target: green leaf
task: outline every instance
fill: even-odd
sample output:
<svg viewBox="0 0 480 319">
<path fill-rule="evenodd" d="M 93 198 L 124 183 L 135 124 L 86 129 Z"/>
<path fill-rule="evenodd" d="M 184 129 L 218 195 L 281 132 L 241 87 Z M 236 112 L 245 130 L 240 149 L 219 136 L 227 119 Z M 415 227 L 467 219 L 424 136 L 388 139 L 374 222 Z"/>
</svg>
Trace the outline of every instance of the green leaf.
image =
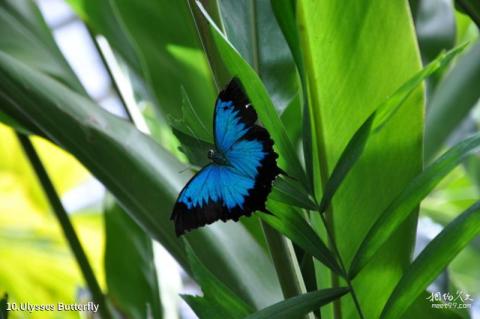
<svg viewBox="0 0 480 319">
<path fill-rule="evenodd" d="M 474 0 L 455 0 L 456 8 L 465 13 L 469 15 L 472 20 L 472 22 L 473 20 L 479 29 L 480 27 L 480 4 L 478 1 Z"/>
<path fill-rule="evenodd" d="M 273 104 L 278 111 L 283 111 L 298 92 L 298 85 L 296 68 L 288 46 L 275 18 L 270 1 L 249 1 L 223 0 L 219 2 L 226 36 L 230 42 L 257 73 L 262 80 L 272 100 Z"/>
<path fill-rule="evenodd" d="M 105 272 L 109 298 L 122 313 L 133 319 L 144 319 L 150 316 L 154 318 L 162 318 L 162 309 L 160 299 L 157 276 L 154 260 L 152 240 L 114 201 L 112 197 L 107 197 L 104 217 L 106 242 L 105 251 Z"/>
<path fill-rule="evenodd" d="M 371 228 L 357 252 L 350 267 L 349 276 L 352 278 L 357 275 L 360 271 L 371 259 L 390 237 L 411 214 L 420 203 L 448 173 L 464 160 L 466 156 L 478 150 L 480 143 L 480 132 L 453 147 L 429 166 L 413 180 L 409 184 L 389 205 Z"/>
<path fill-rule="evenodd" d="M 60 51 L 52 35 L 39 10 L 33 1 L 29 0 L 4 0 L 0 6 L 0 50 L 15 56 L 18 59 L 36 69 L 57 79 L 78 92 L 86 94 L 84 89 Z M 0 121 L 10 126 L 23 133 L 28 133 L 41 134 L 37 127 L 27 118 L 23 115 L 21 123 L 12 117 L 0 112 Z M 22 116 L 22 114 L 17 114 L 17 116 Z"/>
<path fill-rule="evenodd" d="M 301 215 L 301 213 L 292 207 L 277 202 L 269 201 L 267 207 L 274 215 L 262 213 L 259 217 L 274 228 L 308 253 L 320 261 L 338 274 L 342 273 L 335 257 L 317 234 Z"/>
<path fill-rule="evenodd" d="M 425 133 L 425 156 L 427 160 L 431 160 L 441 148 L 447 139 L 460 124 L 470 112 L 480 97 L 480 91 L 477 84 L 480 82 L 480 59 L 478 58 L 480 54 L 480 40 L 463 55 L 459 58 L 453 69 L 449 72 L 438 86 L 433 95 L 427 111 Z"/>
<path fill-rule="evenodd" d="M 271 0 L 272 8 L 278 23 L 288 44 L 293 57 L 295 61 L 302 78 L 303 78 L 303 59 L 300 47 L 300 43 L 299 36 L 297 31 L 296 12 L 297 0 Z"/>
<path fill-rule="evenodd" d="M 109 113 L 85 98 L 69 90 L 63 85 L 28 67 L 6 54 L 0 53 L 0 109 L 8 114 L 20 111 L 33 119 L 46 135 L 71 153 L 101 181 L 118 200 L 121 205 L 130 215 L 147 233 L 162 244 L 186 270 L 190 271 L 182 243 L 175 235 L 173 224 L 170 218 L 172 207 L 179 192 L 191 175 L 190 173 L 178 173 L 184 169 L 184 165 L 151 139 L 140 132 L 127 122 Z M 264 250 L 248 232 L 238 223 L 222 224 L 218 223 L 191 233 L 186 236 L 199 257 L 215 275 L 251 304 L 260 307 L 270 304 L 281 297 L 281 290 L 271 261 Z M 248 268 L 243 266 L 246 262 L 258 265 Z M 250 247 L 244 251 L 239 247 Z"/>
<path fill-rule="evenodd" d="M 353 166 L 360 157 L 370 134 L 371 126 L 376 114 L 374 111 L 374 114 L 368 118 L 356 132 L 347 145 L 336 165 L 325 186 L 324 192 L 319 209 L 320 213 L 326 212 L 335 193 Z"/>
<path fill-rule="evenodd" d="M 296 94 L 290 102 L 281 115 L 281 119 L 286 129 L 288 136 L 293 143 L 294 147 L 300 144 L 302 132 L 302 120 L 303 122 L 302 114 L 302 110 L 300 94 Z"/>
<path fill-rule="evenodd" d="M 114 0 L 106 1 L 68 0 L 74 9 L 93 29 L 97 33 L 104 35 L 112 46 L 125 60 L 136 74 L 143 80 L 152 101 L 161 114 L 181 118 L 182 86 L 188 95 L 199 117 L 202 122 L 193 121 L 188 123 L 196 135 L 203 136 L 203 128 L 201 123 L 206 125 L 210 133 L 212 129 L 212 120 L 213 108 L 216 94 L 211 73 L 199 39 L 187 1 L 178 1 L 162 0 L 158 1 L 142 0 Z M 186 129 L 183 133 L 190 134 Z"/>
<path fill-rule="evenodd" d="M 431 303 L 426 299 L 432 294 L 425 290 L 421 295 L 418 296 L 412 304 L 405 312 L 401 317 L 406 319 L 411 318 L 424 318 L 447 319 L 460 319 L 463 317 L 455 312 L 447 308 L 439 309 L 433 308 Z"/>
<path fill-rule="evenodd" d="M 269 197 L 274 200 L 299 207 L 311 210 L 316 210 L 317 206 L 308 195 L 303 191 L 301 191 L 302 187 L 298 181 L 294 180 L 289 177 L 280 176 L 275 180 L 274 185 L 272 192 Z"/>
<path fill-rule="evenodd" d="M 9 295 L 5 294 L 0 301 L 0 319 L 8 319 L 8 313 L 7 308 L 8 296 Z"/>
<path fill-rule="evenodd" d="M 443 229 L 441 233 L 432 240 L 409 267 L 395 288 L 383 310 L 381 317 L 383 319 L 391 319 L 400 318 L 403 313 L 424 290 L 467 244 L 473 239 L 480 234 L 480 201 L 473 205 Z"/>
<path fill-rule="evenodd" d="M 186 243 L 186 248 L 187 254 L 194 278 L 201 288 L 203 292 L 203 297 L 183 296 L 182 296 L 192 307 L 201 318 L 213 318 L 211 317 L 205 317 L 200 315 L 213 314 L 215 313 L 214 318 L 224 318 L 241 319 L 253 312 L 253 309 L 224 285 L 220 280 L 213 275 L 197 257 L 190 246 Z"/>
<path fill-rule="evenodd" d="M 268 307 L 246 317 L 244 319 L 271 319 L 269 318 L 283 319 L 300 318 L 310 312 L 315 310 L 328 303 L 341 297 L 348 292 L 348 288 L 331 288 L 307 293 L 291 298 L 285 300 Z"/>
<path fill-rule="evenodd" d="M 314 192 L 318 202 L 321 198 L 326 184 L 347 145 L 355 133 L 382 102 L 407 80 L 421 70 L 421 65 L 411 16 L 406 1 L 368 1 L 303 0 L 296 3 L 296 19 L 304 65 L 305 85 L 307 89 L 311 131 Z M 405 106 L 396 112 L 381 131 L 369 138 L 362 155 L 336 192 L 327 214 L 343 262 L 348 266 L 358 246 L 375 220 L 399 191 L 420 171 L 422 166 L 423 106 L 423 91 L 418 87 L 405 102 Z M 387 297 L 384 292 L 392 289 L 402 273 L 402 268 L 407 265 L 414 240 L 415 223 L 413 219 L 393 237 L 372 266 L 358 277 L 354 284 L 365 318 L 377 318 Z M 334 305 L 341 308 L 343 318 L 359 318 L 350 295 Z M 319 288 L 330 286 L 330 282 L 319 282 Z"/>
<path fill-rule="evenodd" d="M 0 50 L 13 56 L 27 64 L 31 67 L 57 79 L 79 93 L 85 93 L 85 91 L 56 44 L 54 39 L 50 31 L 34 1 L 28 0 L 4 0 L 0 6 Z"/>
<path fill-rule="evenodd" d="M 213 306 L 211 301 L 205 298 L 200 296 L 186 295 L 181 295 L 181 297 L 190 307 L 197 316 L 199 318 L 217 319 L 232 318 L 240 318 L 235 316 L 235 313 L 231 318 L 232 313 L 225 309 L 217 306 Z"/>
<path fill-rule="evenodd" d="M 239 77 L 251 101 L 255 108 L 262 123 L 267 129 L 275 142 L 275 147 L 278 151 L 281 161 L 284 160 L 289 168 L 289 174 L 301 180 L 305 180 L 305 176 L 300 163 L 293 146 L 265 88 L 255 72 L 242 58 L 239 53 L 235 50 L 224 36 L 215 25 L 201 4 L 197 2 L 198 7 L 203 13 L 205 18 L 210 24 L 210 30 L 218 49 L 227 68 L 231 74 Z"/>
<path fill-rule="evenodd" d="M 401 107 L 414 90 L 428 77 L 438 70 L 446 65 L 458 54 L 464 49 L 466 45 L 462 45 L 446 53 L 440 55 L 427 66 L 412 77 L 391 95 L 388 99 L 378 106 L 375 110 L 360 127 L 349 141 L 326 184 L 323 197 L 320 206 L 320 211 L 323 212 L 327 209 L 334 194 L 362 153 L 371 132 L 376 133 L 384 126 Z"/>
</svg>

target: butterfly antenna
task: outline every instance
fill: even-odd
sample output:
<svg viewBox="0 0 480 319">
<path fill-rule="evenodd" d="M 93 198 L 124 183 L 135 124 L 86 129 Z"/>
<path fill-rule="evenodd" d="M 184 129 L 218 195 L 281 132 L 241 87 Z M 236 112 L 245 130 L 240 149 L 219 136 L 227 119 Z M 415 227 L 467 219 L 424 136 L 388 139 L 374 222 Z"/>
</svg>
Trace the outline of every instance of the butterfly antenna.
<svg viewBox="0 0 480 319">
<path fill-rule="evenodd" d="M 180 174 L 184 174 L 183 173 L 188 170 L 192 170 L 195 168 L 191 165 L 189 165 L 183 169 L 177 172 Z"/>
</svg>

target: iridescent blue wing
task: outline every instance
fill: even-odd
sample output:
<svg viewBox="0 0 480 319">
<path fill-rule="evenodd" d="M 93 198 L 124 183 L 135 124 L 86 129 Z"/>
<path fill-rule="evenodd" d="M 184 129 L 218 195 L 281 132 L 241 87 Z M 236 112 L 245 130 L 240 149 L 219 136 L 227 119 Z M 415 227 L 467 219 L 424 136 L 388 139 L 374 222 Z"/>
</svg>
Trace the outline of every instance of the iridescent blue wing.
<svg viewBox="0 0 480 319">
<path fill-rule="evenodd" d="M 230 219 L 237 221 L 241 216 L 248 216 L 257 210 L 266 211 L 265 204 L 267 197 L 271 190 L 273 180 L 281 171 L 278 167 L 276 161 L 278 156 L 273 149 L 273 143 L 266 129 L 256 124 L 257 114 L 242 89 L 237 79 L 233 79 L 226 88 L 220 93 L 215 106 L 214 125 L 215 146 L 227 159 L 229 165 L 210 164 L 205 167 L 192 178 L 179 195 L 171 217 L 175 222 L 176 234 L 180 235 L 189 230 L 220 220 L 226 221 Z"/>
</svg>

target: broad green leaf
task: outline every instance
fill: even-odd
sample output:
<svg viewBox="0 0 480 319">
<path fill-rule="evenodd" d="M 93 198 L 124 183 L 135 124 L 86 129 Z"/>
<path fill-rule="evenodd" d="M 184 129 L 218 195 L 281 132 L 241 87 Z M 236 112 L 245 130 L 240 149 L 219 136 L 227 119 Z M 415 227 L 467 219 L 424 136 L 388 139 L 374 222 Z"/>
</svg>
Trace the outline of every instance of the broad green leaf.
<svg viewBox="0 0 480 319">
<path fill-rule="evenodd" d="M 443 229 L 441 233 L 434 238 L 424 249 L 406 271 L 390 296 L 381 316 L 382 319 L 391 319 L 400 318 L 403 313 L 413 302 L 427 287 L 461 250 L 473 239 L 480 234 L 480 200 L 463 213 Z"/>
<path fill-rule="evenodd" d="M 420 203 L 446 175 L 466 158 L 470 154 L 478 150 L 480 146 L 480 133 L 478 133 L 453 147 L 438 159 L 430 165 L 420 174 L 407 185 L 404 189 L 390 204 L 374 224 L 361 244 L 352 262 L 349 273 L 350 277 L 356 276 L 360 271 L 373 257 L 378 251 L 412 213 L 412 212 Z"/>
<path fill-rule="evenodd" d="M 8 319 L 8 313 L 7 308 L 8 296 L 5 292 L 5 294 L 0 301 L 0 319 Z"/>
<path fill-rule="evenodd" d="M 286 41 L 275 18 L 270 1 L 251 1 L 221 0 L 219 4 L 226 36 L 232 45 L 259 75 L 272 100 L 273 104 L 278 111 L 283 111 L 297 93 L 298 89 L 297 73 L 293 59 Z"/>
<path fill-rule="evenodd" d="M 300 212 L 292 207 L 271 201 L 269 201 L 267 207 L 274 215 L 262 213 L 259 217 L 266 222 L 272 227 L 285 236 L 308 253 L 320 261 L 335 272 L 341 274 L 341 271 L 336 259 L 322 240 L 315 232 L 302 216 Z"/>
<path fill-rule="evenodd" d="M 256 73 L 231 45 L 221 32 L 220 32 L 199 2 L 197 2 L 198 7 L 203 13 L 205 18 L 210 24 L 210 30 L 218 49 L 227 68 L 231 74 L 239 77 L 251 101 L 255 108 L 262 123 L 267 129 L 275 142 L 275 146 L 280 156 L 280 162 L 285 161 L 290 170 L 287 172 L 291 175 L 301 180 L 305 180 L 305 176 L 298 158 L 292 144 L 265 88 Z"/>
<path fill-rule="evenodd" d="M 385 99 L 421 69 L 415 35 L 407 1 L 334 1 L 298 0 L 296 10 L 297 29 L 300 37 L 308 98 L 311 132 L 313 173 L 316 199 L 320 199 L 325 185 L 343 151 L 356 131 Z M 418 87 L 407 99 L 403 108 L 396 112 L 381 131 L 369 138 L 361 157 L 338 189 L 327 213 L 328 219 L 332 221 L 333 229 L 341 256 L 345 264 L 349 264 L 358 246 L 370 227 L 392 199 L 422 168 L 423 102 L 422 90 Z M 381 310 L 381 305 L 387 298 L 386 292 L 391 291 L 407 265 L 413 245 L 415 222 L 412 218 L 389 242 L 374 264 L 354 282 L 355 290 L 360 297 L 360 303 L 366 318 L 377 318 Z M 358 318 L 352 299 L 349 295 L 341 300 L 342 317 L 349 318 Z M 330 283 L 322 283 L 325 288 Z"/>
<path fill-rule="evenodd" d="M 170 219 L 171 210 L 178 193 L 192 174 L 179 172 L 185 168 L 182 164 L 151 139 L 140 132 L 127 122 L 112 115 L 83 97 L 69 90 L 57 82 L 34 70 L 5 54 L 0 53 L 0 109 L 6 113 L 20 110 L 32 118 L 47 136 L 70 152 L 104 184 L 134 220 L 144 228 L 150 236 L 159 241 L 185 269 L 189 270 L 182 242 L 175 236 L 173 224 Z M 258 308 L 272 303 L 280 298 L 281 291 L 271 262 L 263 249 L 249 233 L 239 223 L 217 224 L 204 229 L 196 230 L 187 236 L 198 256 L 216 276 L 248 302 Z M 258 266 L 244 267 L 244 263 L 253 261 Z M 239 247 L 250 247 L 244 251 Z"/>
<path fill-rule="evenodd" d="M 157 276 L 155 267 L 152 240 L 114 201 L 112 197 L 108 197 L 104 213 L 106 241 L 105 250 L 105 272 L 109 298 L 122 313 L 133 319 L 143 319 L 150 317 L 162 319 L 162 310 L 160 299 Z"/>
<path fill-rule="evenodd" d="M 59 80 L 78 92 L 85 93 L 84 89 L 61 53 L 55 42 L 53 37 L 40 12 L 35 4 L 32 0 L 4 0 L 0 5 L 0 50 L 15 56 L 30 66 Z M 0 121 L 25 133 L 41 134 L 38 129 L 28 118 L 22 117 L 22 125 L 12 117 L 0 112 Z"/>
<path fill-rule="evenodd" d="M 0 5 L 0 50 L 14 56 L 21 61 L 38 70 L 55 78 L 80 93 L 85 93 L 84 89 L 70 67 L 56 44 L 54 39 L 38 8 L 32 0 L 4 0 Z"/>
<path fill-rule="evenodd" d="M 375 118 L 376 112 L 373 113 L 362 125 L 355 133 L 347 145 L 336 165 L 331 175 L 328 179 L 326 183 L 319 209 L 319 213 L 323 213 L 329 208 L 332 198 L 348 173 L 361 156 L 367 141 L 370 134 L 372 123 Z"/>
<path fill-rule="evenodd" d="M 355 133 L 346 146 L 334 168 L 333 171 L 326 184 L 321 204 L 320 205 L 320 211 L 323 212 L 327 209 L 334 194 L 350 170 L 362 154 L 366 143 L 371 133 L 376 133 L 387 124 L 388 120 L 398 111 L 410 95 L 422 82 L 425 79 L 441 68 L 448 64 L 456 55 L 462 51 L 465 46 L 465 44 L 447 53 L 442 54 L 406 82 L 385 101 L 379 105 Z"/>
<path fill-rule="evenodd" d="M 326 304 L 341 297 L 348 292 L 348 288 L 331 288 L 307 293 L 294 297 L 285 300 L 268 307 L 246 317 L 244 319 L 271 319 L 269 318 L 283 319 L 300 318 L 312 311 L 316 310 Z"/>
<path fill-rule="evenodd" d="M 190 246 L 187 243 L 186 248 L 187 254 L 194 278 L 201 288 L 203 293 L 202 300 L 199 299 L 192 296 L 182 296 L 190 305 L 191 303 L 193 309 L 198 311 L 198 315 L 209 313 L 217 313 L 213 318 L 222 318 L 242 319 L 253 311 L 253 309 L 224 285 L 219 279 L 215 277 L 197 257 Z M 203 317 L 206 318 L 211 318 L 213 317 Z"/>
<path fill-rule="evenodd" d="M 480 40 L 463 55 L 459 58 L 453 69 L 448 72 L 433 94 L 427 113 L 425 132 L 425 156 L 427 160 L 431 160 L 441 148 L 447 139 L 460 124 L 470 112 L 480 97 L 480 91 L 477 86 L 480 81 L 480 59 L 478 58 L 480 54 Z"/>
<path fill-rule="evenodd" d="M 288 137 L 289 137 L 295 147 L 300 145 L 302 130 L 302 110 L 300 94 L 296 94 L 285 109 L 281 115 L 281 119 L 286 129 Z"/>
<path fill-rule="evenodd" d="M 189 123 L 196 135 L 202 136 L 203 129 L 201 123 L 207 126 L 209 133 L 212 129 L 212 120 L 213 108 L 216 94 L 207 60 L 202 49 L 187 1 L 113 0 L 106 1 L 68 0 L 78 14 L 98 33 L 104 35 L 112 46 L 125 60 L 135 72 L 144 82 L 153 102 L 158 110 L 164 115 L 168 115 L 181 119 L 182 91 L 182 86 L 188 95 L 201 121 Z M 186 135 L 191 133 L 185 130 Z"/>
</svg>

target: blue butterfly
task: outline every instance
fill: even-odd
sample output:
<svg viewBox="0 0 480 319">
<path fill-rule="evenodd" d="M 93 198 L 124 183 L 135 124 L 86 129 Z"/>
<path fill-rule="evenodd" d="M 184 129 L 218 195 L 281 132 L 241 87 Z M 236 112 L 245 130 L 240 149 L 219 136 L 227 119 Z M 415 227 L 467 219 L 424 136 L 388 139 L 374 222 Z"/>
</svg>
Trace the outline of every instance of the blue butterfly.
<svg viewBox="0 0 480 319">
<path fill-rule="evenodd" d="M 271 191 L 273 181 L 282 171 L 277 165 L 276 161 L 278 156 L 273 149 L 273 142 L 266 129 L 256 124 L 257 114 L 243 90 L 238 79 L 234 78 L 225 89 L 221 91 L 216 101 L 214 115 L 214 136 L 215 148 L 207 152 L 211 163 L 202 168 L 187 184 L 180 193 L 175 204 L 171 218 L 175 223 L 175 229 L 178 237 L 185 232 L 214 222 L 218 220 L 226 221 L 230 219 L 237 221 L 242 216 L 249 216 L 255 211 L 266 211 L 265 204 L 267 197 Z"/>
</svg>

